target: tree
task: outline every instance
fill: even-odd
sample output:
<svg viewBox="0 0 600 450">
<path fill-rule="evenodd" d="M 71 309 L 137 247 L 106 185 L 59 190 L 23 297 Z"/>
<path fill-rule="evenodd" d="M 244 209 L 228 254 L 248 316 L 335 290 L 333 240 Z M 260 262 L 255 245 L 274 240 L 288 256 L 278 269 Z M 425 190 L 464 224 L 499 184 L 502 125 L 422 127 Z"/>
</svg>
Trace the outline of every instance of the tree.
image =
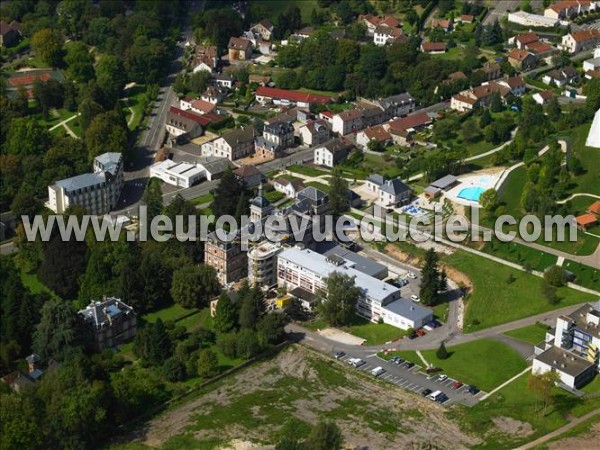
<svg viewBox="0 0 600 450">
<path fill-rule="evenodd" d="M 169 51 L 166 45 L 158 39 L 149 39 L 144 36 L 139 36 L 128 49 L 125 54 L 125 59 L 124 63 L 127 75 L 129 80 L 144 84 L 153 83 L 158 83 L 165 71 L 169 66 Z"/>
<path fill-rule="evenodd" d="M 259 286 L 254 286 L 243 298 L 238 295 L 240 303 L 239 319 L 239 323 L 242 328 L 251 329 L 255 328 L 261 316 L 265 313 L 266 307 L 264 300 L 264 294 Z"/>
<path fill-rule="evenodd" d="M 31 222 L 35 214 L 40 211 L 42 206 L 41 202 L 37 199 L 33 188 L 27 184 L 22 184 L 21 188 L 18 191 L 11 203 L 10 208 L 16 218 L 20 220 L 24 216 L 28 216 Z"/>
<path fill-rule="evenodd" d="M 151 178 L 145 188 L 144 193 L 142 197 L 142 201 L 147 208 L 147 215 L 149 222 L 155 217 L 161 214 L 163 207 L 163 200 L 160 180 L 156 178 Z"/>
<path fill-rule="evenodd" d="M 318 296 L 320 301 L 318 308 L 319 313 L 331 326 L 336 326 L 349 324 L 352 320 L 355 314 L 357 302 L 361 293 L 360 288 L 355 285 L 355 279 L 349 275 L 337 272 L 334 272 L 326 278 L 326 287 L 324 292 L 319 292 Z"/>
<path fill-rule="evenodd" d="M 260 353 L 261 349 L 260 343 L 257 335 L 255 331 L 246 328 L 239 331 L 236 337 L 236 356 L 239 358 L 248 359 L 253 357 Z"/>
<path fill-rule="evenodd" d="M 542 284 L 541 288 L 542 290 L 542 294 L 546 299 L 550 305 L 554 305 L 558 304 L 560 300 L 557 295 L 556 292 L 556 288 L 546 281 L 543 281 Z"/>
<path fill-rule="evenodd" d="M 89 52 L 87 47 L 82 41 L 73 41 L 69 46 L 65 57 L 65 61 L 68 67 L 67 72 L 71 79 L 79 83 L 85 83 L 95 77 L 94 67 L 93 65 L 94 61 L 92 56 Z"/>
<path fill-rule="evenodd" d="M 490 108 L 491 112 L 498 112 L 502 111 L 503 107 L 502 100 L 499 93 L 498 92 L 494 92 L 491 97 L 490 104 Z"/>
<path fill-rule="evenodd" d="M 433 249 L 429 249 L 426 254 L 423 268 L 421 272 L 422 278 L 421 277 L 420 297 L 422 302 L 426 305 L 433 305 L 436 301 L 438 297 L 438 293 L 441 289 L 441 282 L 442 276 L 438 264 L 439 259 L 437 254 Z"/>
<path fill-rule="evenodd" d="M 145 245 L 142 250 L 141 261 L 139 264 L 139 270 L 141 282 L 143 289 L 141 296 L 146 311 L 151 311 L 159 309 L 171 303 L 170 289 L 172 278 L 172 273 L 164 258 L 161 248 Z"/>
<path fill-rule="evenodd" d="M 600 78 L 593 78 L 585 84 L 583 89 L 584 93 L 587 97 L 586 104 L 590 109 L 594 111 L 600 109 Z"/>
<path fill-rule="evenodd" d="M 69 351 L 81 344 L 81 331 L 78 324 L 78 318 L 76 312 L 69 302 L 57 299 L 51 299 L 44 304 L 41 311 L 40 321 L 35 330 L 33 337 L 33 347 L 35 352 L 45 361 L 52 359 L 62 360 Z"/>
<path fill-rule="evenodd" d="M 314 427 L 307 440 L 307 447 L 311 450 L 337 450 L 341 449 L 344 441 L 343 436 L 338 426 L 334 422 L 326 421 L 319 421 Z"/>
<path fill-rule="evenodd" d="M 41 433 L 30 432 L 31 430 L 38 429 L 43 420 L 41 408 L 36 404 L 36 400 L 34 396 L 19 394 L 11 392 L 0 391 L 0 447 L 4 449 L 12 449 L 27 448 L 31 449 L 42 448 L 44 439 Z"/>
<path fill-rule="evenodd" d="M 548 371 L 541 374 L 534 373 L 530 374 L 527 383 L 528 389 L 535 393 L 539 397 L 541 398 L 543 405 L 542 412 L 542 416 L 546 416 L 547 407 L 554 401 L 553 387 L 561 380 L 557 372 Z"/>
<path fill-rule="evenodd" d="M 350 209 L 348 194 L 348 183 L 341 175 L 339 169 L 334 169 L 329 185 L 330 186 L 329 199 L 329 206 L 331 214 L 335 217 L 338 217 L 342 215 Z"/>
<path fill-rule="evenodd" d="M 198 355 L 197 370 L 198 376 L 208 379 L 218 375 L 219 371 L 219 365 L 218 361 L 217 356 L 213 350 L 207 349 L 201 349 Z"/>
<path fill-rule="evenodd" d="M 90 162 L 97 156 L 106 152 L 127 153 L 129 139 L 127 126 L 121 112 L 115 109 L 105 113 L 101 113 L 94 117 L 85 131 L 85 140 L 88 151 L 88 158 Z"/>
<path fill-rule="evenodd" d="M 238 317 L 238 308 L 232 301 L 225 291 L 219 298 L 216 308 L 216 312 L 214 320 L 214 326 L 217 331 L 222 333 L 226 333 L 234 330 L 237 326 L 239 318 Z"/>
<path fill-rule="evenodd" d="M 173 273 L 172 283 L 170 291 L 174 301 L 185 308 L 199 308 L 208 305 L 208 300 L 218 293 L 220 288 L 214 268 L 203 264 L 199 266 L 189 264 L 180 268 Z"/>
<path fill-rule="evenodd" d="M 479 203 L 486 213 L 493 215 L 498 207 L 499 203 L 497 192 L 495 189 L 491 188 L 482 193 L 479 199 Z"/>
<path fill-rule="evenodd" d="M 134 353 L 141 358 L 144 363 L 153 366 L 160 366 L 172 355 L 172 342 L 162 320 L 159 317 L 154 324 L 147 324 L 140 328 L 138 328 L 134 342 Z"/>
<path fill-rule="evenodd" d="M 559 266 L 554 265 L 546 270 L 544 273 L 544 280 L 549 284 L 554 287 L 563 287 L 566 283 L 567 280 L 565 271 Z"/>
<path fill-rule="evenodd" d="M 273 345 L 278 344 L 283 341 L 285 334 L 284 327 L 286 322 L 285 317 L 281 314 L 275 313 L 271 313 L 265 315 L 259 322 L 256 327 L 259 341 L 262 346 Z"/>
<path fill-rule="evenodd" d="M 97 85 L 103 92 L 106 99 L 119 99 L 127 80 L 125 70 L 123 64 L 119 58 L 113 55 L 104 55 L 97 64 L 96 71 Z"/>
<path fill-rule="evenodd" d="M 549 101 L 546 107 L 546 112 L 549 119 L 553 122 L 557 122 L 560 118 L 562 114 L 560 105 L 559 105 L 557 97 L 553 96 Z"/>
<path fill-rule="evenodd" d="M 441 360 L 444 360 L 448 358 L 449 356 L 446 348 L 444 343 L 442 342 L 436 352 L 436 357 Z"/>
<path fill-rule="evenodd" d="M 243 195 L 248 199 L 250 195 L 245 186 L 238 180 L 230 169 L 228 169 L 223 174 L 216 189 L 213 192 L 214 199 L 211 205 L 211 209 L 216 217 L 227 215 L 235 216 L 238 204 Z M 249 210 L 249 204 L 246 200 L 246 204 L 244 204 L 242 214 L 246 214 Z"/>
<path fill-rule="evenodd" d="M 31 42 L 33 48 L 42 61 L 53 67 L 58 67 L 62 64 L 63 52 L 62 48 L 63 38 L 59 30 L 46 28 L 36 32 L 32 37 Z"/>
</svg>

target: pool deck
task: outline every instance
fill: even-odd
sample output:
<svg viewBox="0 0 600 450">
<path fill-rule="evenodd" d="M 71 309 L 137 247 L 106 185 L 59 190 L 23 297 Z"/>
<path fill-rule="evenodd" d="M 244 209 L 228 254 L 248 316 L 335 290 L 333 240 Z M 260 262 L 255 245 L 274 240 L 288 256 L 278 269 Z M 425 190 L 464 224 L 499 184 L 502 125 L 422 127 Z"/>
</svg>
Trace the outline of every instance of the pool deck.
<svg viewBox="0 0 600 450">
<path fill-rule="evenodd" d="M 492 171 L 488 170 L 480 172 L 473 173 L 458 177 L 459 184 L 448 191 L 444 193 L 444 197 L 455 203 L 465 206 L 478 207 L 480 202 L 459 197 L 459 193 L 463 190 L 469 188 L 481 188 L 485 191 L 491 188 L 496 188 L 499 180 L 504 170 L 502 169 Z"/>
</svg>

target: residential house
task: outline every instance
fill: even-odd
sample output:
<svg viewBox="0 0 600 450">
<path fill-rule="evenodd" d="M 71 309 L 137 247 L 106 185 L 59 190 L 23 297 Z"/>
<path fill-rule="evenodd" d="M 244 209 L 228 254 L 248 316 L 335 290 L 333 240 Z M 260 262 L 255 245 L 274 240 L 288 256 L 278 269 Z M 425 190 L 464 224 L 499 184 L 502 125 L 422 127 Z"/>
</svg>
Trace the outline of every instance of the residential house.
<svg viewBox="0 0 600 450">
<path fill-rule="evenodd" d="M 252 74 L 250 75 L 249 76 L 249 82 L 250 84 L 255 83 L 260 86 L 267 86 L 271 81 L 271 77 L 268 75 L 262 75 Z"/>
<path fill-rule="evenodd" d="M 264 19 L 259 22 L 253 26 L 250 29 L 254 34 L 258 36 L 260 40 L 264 40 L 268 41 L 271 39 L 274 27 L 268 19 Z"/>
<path fill-rule="evenodd" d="M 325 120 L 328 124 L 332 126 L 333 124 L 333 118 L 334 114 L 330 111 L 321 111 L 318 116 L 319 118 L 320 119 Z"/>
<path fill-rule="evenodd" d="M 444 53 L 447 51 L 447 44 L 443 42 L 423 42 L 420 47 L 421 51 L 425 53 L 435 54 L 439 54 Z"/>
<path fill-rule="evenodd" d="M 542 81 L 546 84 L 550 85 L 553 84 L 558 87 L 562 87 L 576 82 L 579 80 L 580 76 L 579 72 L 572 66 L 568 66 L 559 69 L 555 69 L 548 72 L 542 77 Z"/>
<path fill-rule="evenodd" d="M 305 189 L 304 183 L 299 179 L 290 179 L 283 177 L 279 177 L 273 181 L 273 186 L 276 191 L 283 193 L 286 197 L 291 198 L 296 198 L 299 192 Z"/>
<path fill-rule="evenodd" d="M 195 48 L 191 66 L 194 73 L 201 71 L 214 72 L 218 69 L 218 64 L 219 60 L 218 56 L 217 47 L 213 46 L 206 47 L 198 44 Z"/>
<path fill-rule="evenodd" d="M 264 176 L 261 171 L 252 165 L 242 165 L 234 170 L 233 172 L 236 177 L 239 181 L 244 183 L 247 187 L 253 188 L 258 186 L 263 182 Z"/>
<path fill-rule="evenodd" d="M 357 109 L 350 109 L 337 114 L 333 116 L 332 123 L 332 128 L 333 132 L 337 133 L 343 136 L 353 132 L 357 132 L 363 128 L 363 115 L 361 110 Z"/>
<path fill-rule="evenodd" d="M 301 42 L 311 37 L 314 33 L 315 32 L 314 27 L 305 27 L 295 32 L 289 36 L 289 40 L 292 42 Z"/>
<path fill-rule="evenodd" d="M 524 49 L 531 44 L 539 42 L 539 36 L 535 33 L 530 32 L 521 34 L 514 36 L 509 40 L 509 44 L 515 45 L 520 50 Z"/>
<path fill-rule="evenodd" d="M 211 86 L 207 87 L 203 94 L 202 92 L 201 99 L 204 101 L 211 103 L 215 105 L 223 101 L 227 95 L 225 91 L 216 86 Z"/>
<path fill-rule="evenodd" d="M 536 57 L 527 50 L 515 48 L 508 53 L 508 61 L 511 66 L 520 71 L 524 71 L 533 69 L 536 65 L 537 61 Z"/>
<path fill-rule="evenodd" d="M 550 90 L 544 90 L 546 91 L 536 92 L 532 97 L 533 99 L 537 104 L 544 105 L 548 103 L 553 96 L 554 98 L 554 93 Z"/>
<path fill-rule="evenodd" d="M 541 42 L 537 42 L 529 45 L 526 48 L 528 52 L 535 56 L 537 61 L 543 60 L 550 65 L 552 56 L 558 52 L 558 50 L 549 44 Z"/>
<path fill-rule="evenodd" d="M 591 304 L 587 303 L 570 314 L 563 314 L 557 318 L 555 327 L 547 331 L 546 335 L 543 341 L 534 347 L 534 357 L 531 371 L 535 374 L 542 374 L 550 371 L 558 374 L 561 383 L 571 389 L 579 389 L 594 378 L 600 367 L 598 350 L 600 346 L 600 307 L 599 303 Z"/>
<path fill-rule="evenodd" d="M 585 12 L 589 12 L 592 6 L 592 2 L 589 0 L 562 0 L 549 5 L 544 11 L 544 16 L 556 20 L 573 18 Z"/>
<path fill-rule="evenodd" d="M 379 142 L 384 145 L 387 145 L 392 142 L 392 136 L 382 125 L 378 125 L 373 127 L 367 128 L 357 134 L 356 140 L 357 146 L 367 149 L 370 142 L 375 141 Z"/>
<path fill-rule="evenodd" d="M 14 20 L 9 23 L 0 20 L 0 47 L 11 47 L 17 44 L 22 37 L 21 24 Z"/>
<path fill-rule="evenodd" d="M 513 77 L 509 77 L 505 79 L 498 81 L 498 83 L 505 86 L 509 88 L 514 96 L 519 97 L 525 94 L 527 88 L 526 83 L 520 76 L 515 76 Z"/>
<path fill-rule="evenodd" d="M 218 138 L 202 144 L 202 154 L 205 156 L 214 156 L 227 158 L 232 161 L 254 154 L 255 148 L 254 144 L 255 134 L 255 129 L 251 126 L 247 126 L 243 128 L 230 131 Z"/>
<path fill-rule="evenodd" d="M 211 123 L 211 119 L 204 115 L 197 114 L 189 110 L 183 110 L 171 105 L 165 123 L 166 130 L 171 138 L 178 143 L 186 142 L 202 135 L 205 127 Z"/>
<path fill-rule="evenodd" d="M 562 37 L 562 41 L 560 45 L 561 49 L 565 50 L 572 54 L 589 49 L 593 48 L 599 44 L 600 44 L 600 30 L 596 29 L 586 29 L 588 30 L 573 32 Z"/>
<path fill-rule="evenodd" d="M 367 189 L 377 195 L 377 203 L 384 207 L 395 207 L 399 205 L 407 203 L 412 198 L 412 190 L 398 178 L 387 180 L 382 176 L 378 174 L 372 174 L 367 178 L 366 185 Z"/>
<path fill-rule="evenodd" d="M 594 214 L 589 213 L 585 213 L 576 217 L 577 226 L 580 230 L 584 231 L 597 225 L 598 221 L 598 217 Z"/>
<path fill-rule="evenodd" d="M 215 84 L 219 87 L 228 89 L 232 89 L 234 84 L 235 79 L 233 75 L 228 73 L 219 73 L 214 76 Z"/>
<path fill-rule="evenodd" d="M 362 21 L 366 27 L 368 36 L 373 36 L 378 26 L 382 26 L 390 28 L 400 28 L 402 25 L 401 21 L 391 16 L 387 16 L 380 18 L 371 14 L 364 15 L 359 15 L 358 20 L 359 22 Z"/>
<path fill-rule="evenodd" d="M 472 15 L 464 15 L 464 14 L 458 19 L 461 23 L 466 24 L 468 24 L 473 23 L 474 19 L 474 16 Z"/>
<path fill-rule="evenodd" d="M 389 116 L 386 110 L 376 102 L 357 102 L 357 108 L 361 111 L 362 117 L 362 128 L 369 127 L 385 122 L 389 117 Z"/>
<path fill-rule="evenodd" d="M 266 124 L 264 128 L 263 135 L 256 138 L 255 143 L 256 154 L 260 157 L 265 158 L 277 158 L 283 156 L 285 149 L 290 148 L 294 143 L 294 128 L 291 121 L 282 121 L 278 122 Z"/>
<path fill-rule="evenodd" d="M 395 144 L 405 146 L 412 142 L 412 137 L 414 133 L 420 131 L 433 122 L 432 117 L 423 112 L 418 112 L 409 116 L 391 121 L 388 125 L 388 130 Z"/>
<path fill-rule="evenodd" d="M 382 46 L 386 45 L 387 43 L 400 42 L 404 43 L 408 41 L 408 38 L 404 34 L 402 28 L 394 28 L 389 26 L 383 25 L 378 25 L 375 30 L 373 37 L 373 41 L 375 45 Z"/>
<path fill-rule="evenodd" d="M 415 111 L 416 107 L 416 100 L 408 93 L 403 93 L 380 99 L 374 103 L 380 106 L 385 111 L 387 119 L 402 117 Z"/>
<path fill-rule="evenodd" d="M 589 59 L 583 62 L 583 68 L 584 72 L 594 71 L 600 69 L 600 57 L 596 57 L 596 58 Z"/>
<path fill-rule="evenodd" d="M 314 149 L 314 162 L 316 165 L 320 165 L 332 168 L 341 161 L 345 159 L 348 155 L 353 146 L 352 142 L 342 136 L 331 140 Z"/>
<path fill-rule="evenodd" d="M 587 71 L 584 75 L 585 79 L 590 80 L 598 78 L 600 78 L 600 69 L 595 69 L 597 70 Z"/>
<path fill-rule="evenodd" d="M 214 113 L 216 109 L 216 105 L 212 103 L 205 101 L 201 99 L 195 99 L 190 104 L 190 110 L 196 113 L 201 115 L 210 113 Z"/>
<path fill-rule="evenodd" d="M 458 71 L 450 74 L 448 76 L 443 82 L 445 84 L 452 84 L 463 80 L 467 80 L 467 76 L 462 71 Z"/>
<path fill-rule="evenodd" d="M 441 28 L 444 32 L 448 32 L 452 31 L 453 27 L 453 23 L 449 20 L 443 19 L 433 19 L 431 22 L 431 27 L 432 29 L 437 28 Z"/>
<path fill-rule="evenodd" d="M 276 105 L 281 105 L 285 106 L 294 104 L 301 108 L 310 108 L 311 105 L 319 104 L 323 105 L 328 103 L 333 100 L 333 97 L 313 94 L 297 91 L 280 89 L 262 86 L 261 86 L 255 91 L 256 101 L 262 105 L 272 103 Z"/>
<path fill-rule="evenodd" d="M 48 195 L 49 199 L 45 206 L 58 214 L 62 214 L 70 207 L 77 205 L 84 207 L 89 214 L 98 215 L 107 213 L 116 207 L 124 184 L 123 168 L 123 158 L 121 153 L 111 152 L 95 156 L 93 164 L 93 173 L 88 173 L 61 180 L 48 187 Z"/>
<path fill-rule="evenodd" d="M 458 111 L 463 112 L 469 111 L 477 107 L 489 107 L 492 97 L 496 92 L 504 102 L 511 93 L 511 89 L 507 86 L 497 82 L 487 82 L 479 86 L 468 90 L 462 91 L 451 98 L 451 108 Z"/>
<path fill-rule="evenodd" d="M 494 63 L 486 62 L 483 67 L 477 70 L 477 72 L 483 73 L 486 81 L 491 81 L 501 77 L 502 75 L 502 69 L 500 64 L 495 62 Z"/>
<path fill-rule="evenodd" d="M 298 129 L 302 143 L 306 145 L 312 146 L 320 144 L 326 141 L 330 138 L 331 132 L 328 122 L 322 119 L 318 119 L 314 120 L 310 120 L 303 126 Z"/>
<path fill-rule="evenodd" d="M 243 38 L 231 37 L 228 44 L 228 54 L 230 62 L 237 61 L 243 61 L 251 59 L 252 55 L 253 47 L 251 41 Z"/>
<path fill-rule="evenodd" d="M 113 297 L 109 297 L 99 301 L 93 301 L 84 309 L 78 311 L 78 315 L 82 318 L 87 329 L 91 332 L 95 349 L 99 351 L 115 347 L 133 339 L 135 337 L 137 326 L 137 318 L 133 308 L 124 303 L 121 299 Z"/>
<path fill-rule="evenodd" d="M 317 215 L 324 214 L 329 207 L 329 196 L 324 192 L 318 189 L 311 186 L 309 186 L 297 193 L 298 201 L 305 203 L 308 207 L 309 214 L 313 215 Z"/>
<path fill-rule="evenodd" d="M 31 354 L 24 359 L 27 364 L 27 372 L 25 373 L 19 370 L 14 371 L 4 376 L 0 379 L 3 383 L 7 384 L 9 388 L 18 393 L 24 393 L 34 388 L 37 382 L 39 382 L 43 377 L 44 373 L 53 371 L 59 367 L 59 363 L 52 359 L 48 362 L 47 367 L 43 370 L 40 364 L 42 360 L 40 356 L 36 354 Z"/>
</svg>

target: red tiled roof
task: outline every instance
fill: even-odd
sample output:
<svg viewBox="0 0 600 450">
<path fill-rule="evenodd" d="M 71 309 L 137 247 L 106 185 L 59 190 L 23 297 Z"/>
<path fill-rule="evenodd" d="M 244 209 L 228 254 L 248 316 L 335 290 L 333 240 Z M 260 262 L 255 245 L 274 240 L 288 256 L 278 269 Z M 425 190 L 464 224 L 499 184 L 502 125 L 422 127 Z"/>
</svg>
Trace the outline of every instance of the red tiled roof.
<svg viewBox="0 0 600 450">
<path fill-rule="evenodd" d="M 251 41 L 247 40 L 247 39 L 235 37 L 231 37 L 228 44 L 228 48 L 236 49 L 241 50 L 245 50 L 252 46 L 252 45 Z"/>
<path fill-rule="evenodd" d="M 333 100 L 333 97 L 314 94 L 296 91 L 260 86 L 256 91 L 256 95 L 272 98 L 284 99 L 296 102 L 318 103 L 325 104 Z"/>
<path fill-rule="evenodd" d="M 577 42 L 582 42 L 590 40 L 600 40 L 600 30 L 592 29 L 571 33 L 572 38 Z"/>
<path fill-rule="evenodd" d="M 43 82 L 47 81 L 52 77 L 47 73 L 41 73 L 43 74 L 26 75 L 9 78 L 8 82 L 12 86 L 22 86 L 33 85 L 34 81 L 38 79 Z"/>
<path fill-rule="evenodd" d="M 539 42 L 534 42 L 536 43 L 529 44 L 526 46 L 529 51 L 535 53 L 543 53 L 555 50 L 550 44 Z"/>
<path fill-rule="evenodd" d="M 596 201 L 589 206 L 587 210 L 590 213 L 592 213 L 596 215 L 600 215 L 600 201 Z"/>
<path fill-rule="evenodd" d="M 447 48 L 447 44 L 442 42 L 427 42 L 429 43 L 424 43 L 421 45 L 422 49 L 425 52 L 438 51 L 445 51 Z"/>
<path fill-rule="evenodd" d="M 261 173 L 255 166 L 251 165 L 243 165 L 234 170 L 235 174 L 242 178 L 250 177 L 256 175 L 261 174 Z"/>
<path fill-rule="evenodd" d="M 554 96 L 554 95 L 553 91 L 549 90 L 545 90 L 543 91 L 538 93 L 543 100 L 548 100 Z"/>
<path fill-rule="evenodd" d="M 400 131 L 408 129 L 426 125 L 432 122 L 432 120 L 430 116 L 423 112 L 419 112 L 419 113 L 392 121 L 389 123 L 390 127 L 390 131 Z"/>
<path fill-rule="evenodd" d="M 433 19 L 431 23 L 431 27 L 433 28 L 437 27 L 448 28 L 451 26 L 451 22 L 449 20 L 441 19 L 443 20 Z"/>
<path fill-rule="evenodd" d="M 333 117 L 333 112 L 329 111 L 323 111 L 319 113 L 321 114 L 320 115 L 327 117 L 327 118 L 332 119 Z"/>
<path fill-rule="evenodd" d="M 381 125 L 377 126 L 371 127 L 364 130 L 364 134 L 366 135 L 369 140 L 376 140 L 382 142 L 392 139 L 390 133 L 384 129 Z"/>
<path fill-rule="evenodd" d="M 213 111 L 215 109 L 215 105 L 209 102 L 199 99 L 192 101 L 191 104 L 192 108 L 202 111 L 206 113 Z"/>
<path fill-rule="evenodd" d="M 459 101 L 465 103 L 472 105 L 474 105 L 477 103 L 478 99 L 461 94 L 457 94 L 452 97 Z"/>
<path fill-rule="evenodd" d="M 201 115 L 194 113 L 190 111 L 183 110 L 174 106 L 171 106 L 169 112 L 176 115 L 189 119 L 203 126 L 206 126 L 215 121 L 215 117 L 221 119 L 220 117 L 213 114 L 209 114 Z"/>
<path fill-rule="evenodd" d="M 515 40 L 524 45 L 526 45 L 537 42 L 539 41 L 539 37 L 537 34 L 529 32 L 529 33 L 520 34 L 515 37 Z"/>
<path fill-rule="evenodd" d="M 524 61 L 525 59 L 529 54 L 528 50 L 523 50 L 515 48 L 509 52 L 508 57 L 508 58 L 517 60 L 518 61 Z"/>
<path fill-rule="evenodd" d="M 461 15 L 461 20 L 462 22 L 466 22 L 468 23 L 473 21 L 474 20 L 474 16 L 472 15 Z"/>
<path fill-rule="evenodd" d="M 598 219 L 595 214 L 587 213 L 576 217 L 577 224 L 581 226 L 588 226 L 597 223 Z"/>
<path fill-rule="evenodd" d="M 519 76 L 515 76 L 513 77 L 509 77 L 506 81 L 508 85 L 512 88 L 524 86 L 526 85 L 525 81 Z"/>
</svg>

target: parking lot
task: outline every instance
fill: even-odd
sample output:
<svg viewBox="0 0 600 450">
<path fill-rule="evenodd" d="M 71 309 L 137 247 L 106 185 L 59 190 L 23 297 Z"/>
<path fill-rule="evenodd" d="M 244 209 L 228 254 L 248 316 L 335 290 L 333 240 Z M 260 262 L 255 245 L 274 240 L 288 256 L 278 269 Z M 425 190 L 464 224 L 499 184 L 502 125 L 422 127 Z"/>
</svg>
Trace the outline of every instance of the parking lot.
<svg viewBox="0 0 600 450">
<path fill-rule="evenodd" d="M 481 391 L 474 395 L 467 391 L 466 384 L 457 389 L 452 388 L 456 380 L 449 377 L 441 382 L 438 378 L 439 374 L 429 375 L 424 373 L 422 366 L 416 365 L 410 368 L 406 361 L 401 364 L 397 364 L 383 360 L 375 354 L 363 357 L 346 354 L 337 359 L 345 364 L 352 370 L 359 370 L 371 375 L 371 371 L 377 367 L 382 367 L 386 371 L 379 378 L 407 390 L 420 395 L 426 388 L 433 392 L 440 390 L 449 398 L 441 404 L 448 406 L 459 403 L 470 406 L 477 404 L 485 392 Z M 356 368 L 349 364 L 349 359 L 354 357 L 361 359 L 366 363 Z"/>
</svg>

